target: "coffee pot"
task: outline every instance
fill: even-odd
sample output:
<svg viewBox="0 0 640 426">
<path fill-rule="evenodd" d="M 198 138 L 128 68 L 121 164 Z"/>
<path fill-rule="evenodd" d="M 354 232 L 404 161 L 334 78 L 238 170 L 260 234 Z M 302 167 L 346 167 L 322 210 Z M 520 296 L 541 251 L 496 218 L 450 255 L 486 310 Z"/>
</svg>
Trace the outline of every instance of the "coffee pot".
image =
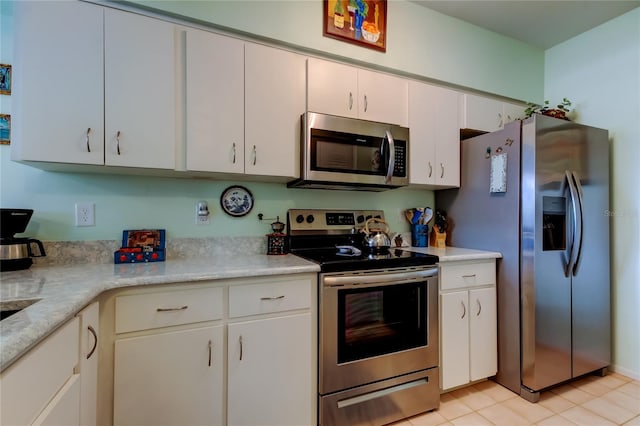
<svg viewBox="0 0 640 426">
<path fill-rule="evenodd" d="M 15 234 L 24 232 L 28 224 L 33 213 L 32 209 L 6 209 L 4 208 L 0 210 L 0 271 L 7 271 L 27 269 L 31 266 L 33 262 L 32 258 L 46 256 L 45 250 L 41 241 L 36 239 L 25 237 L 15 237 Z M 37 251 L 33 250 L 37 247 Z"/>
</svg>

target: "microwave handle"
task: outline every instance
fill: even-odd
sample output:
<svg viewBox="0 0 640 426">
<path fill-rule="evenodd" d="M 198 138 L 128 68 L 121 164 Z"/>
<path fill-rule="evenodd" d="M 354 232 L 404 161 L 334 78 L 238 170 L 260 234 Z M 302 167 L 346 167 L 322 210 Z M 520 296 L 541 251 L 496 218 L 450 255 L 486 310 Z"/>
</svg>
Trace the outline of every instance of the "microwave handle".
<svg viewBox="0 0 640 426">
<path fill-rule="evenodd" d="M 393 175 L 395 163 L 395 146 L 393 138 L 390 131 L 386 129 L 386 137 L 389 142 L 389 163 L 387 169 L 387 174 L 385 178 L 385 184 L 390 184 Z"/>
</svg>

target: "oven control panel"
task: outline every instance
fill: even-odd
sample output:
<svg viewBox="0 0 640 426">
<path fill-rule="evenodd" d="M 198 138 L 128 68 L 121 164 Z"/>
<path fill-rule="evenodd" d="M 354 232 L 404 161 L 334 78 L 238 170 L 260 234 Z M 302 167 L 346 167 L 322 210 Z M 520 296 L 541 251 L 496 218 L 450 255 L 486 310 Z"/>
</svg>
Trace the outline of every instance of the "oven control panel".
<svg viewBox="0 0 640 426">
<path fill-rule="evenodd" d="M 305 233 L 310 231 L 321 233 L 333 232 L 340 233 L 349 233 L 355 228 L 362 228 L 367 220 L 374 217 L 384 220 L 384 212 L 381 210 L 349 210 L 309 209 L 290 209 L 287 215 L 287 226 L 290 234 L 298 232 Z"/>
</svg>

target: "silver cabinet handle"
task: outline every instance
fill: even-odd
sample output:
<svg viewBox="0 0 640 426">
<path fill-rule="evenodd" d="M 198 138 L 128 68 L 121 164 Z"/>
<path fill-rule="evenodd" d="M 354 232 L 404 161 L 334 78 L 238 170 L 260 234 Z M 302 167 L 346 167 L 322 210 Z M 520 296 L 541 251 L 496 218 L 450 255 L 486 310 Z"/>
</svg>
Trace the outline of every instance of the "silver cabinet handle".
<svg viewBox="0 0 640 426">
<path fill-rule="evenodd" d="M 232 150 L 233 156 L 232 163 L 235 164 L 236 162 L 236 143 L 234 142 L 232 146 Z"/>
<path fill-rule="evenodd" d="M 349 110 L 352 110 L 353 104 L 353 93 L 351 92 L 349 92 Z"/>
<path fill-rule="evenodd" d="M 433 168 L 431 163 L 430 161 L 428 162 L 429 172 L 428 177 L 430 178 L 432 176 Z"/>
<path fill-rule="evenodd" d="M 166 312 L 179 311 L 188 309 L 188 305 L 183 305 L 185 306 L 170 308 L 157 308 L 157 312 Z"/>
<path fill-rule="evenodd" d="M 253 165 L 256 165 L 257 157 L 257 150 L 256 145 L 253 145 Z"/>
<path fill-rule="evenodd" d="M 466 306 L 462 300 L 461 303 L 463 309 L 463 313 L 461 317 L 461 319 L 464 319 L 466 315 Z"/>
<path fill-rule="evenodd" d="M 279 295 L 281 296 L 273 297 L 261 297 L 260 300 L 269 301 L 283 299 L 285 298 L 285 295 Z"/>
<path fill-rule="evenodd" d="M 466 278 L 472 278 L 476 277 L 476 274 L 471 274 L 469 275 L 464 275 L 461 277 Z"/>
<path fill-rule="evenodd" d="M 476 316 L 479 316 L 481 312 L 482 308 L 481 304 L 479 300 L 479 299 L 476 300 L 478 308 Z"/>
<path fill-rule="evenodd" d="M 443 178 L 445 171 L 445 169 L 443 163 L 440 163 L 441 169 L 441 178 Z"/>
<path fill-rule="evenodd" d="M 498 113 L 499 121 L 499 127 L 503 127 L 503 120 L 502 113 Z"/>
<path fill-rule="evenodd" d="M 212 351 L 212 342 L 210 339 L 208 342 L 208 367 L 211 367 Z"/>
<path fill-rule="evenodd" d="M 121 155 L 120 146 L 120 138 L 121 132 L 119 131 L 118 130 L 116 136 L 117 146 L 116 144 L 117 151 L 117 155 Z"/>
<path fill-rule="evenodd" d="M 239 336 L 239 341 L 240 349 L 239 360 L 242 361 L 243 357 L 243 340 L 242 336 Z"/>
<path fill-rule="evenodd" d="M 367 112 L 368 106 L 368 102 L 367 95 L 364 95 L 364 112 Z"/>
<path fill-rule="evenodd" d="M 386 129 L 386 137 L 389 143 L 389 158 L 388 169 L 387 174 L 385 178 L 385 183 L 390 184 L 392 179 L 395 165 L 395 147 L 394 140 L 390 131 Z"/>
<path fill-rule="evenodd" d="M 87 356 L 86 354 L 86 359 L 88 359 L 92 356 L 95 351 L 97 347 L 98 339 L 97 334 L 94 328 L 90 325 L 87 327 L 89 331 L 93 335 L 94 341 L 93 346 Z"/>
<path fill-rule="evenodd" d="M 91 153 L 90 144 L 90 136 L 91 128 L 88 128 L 86 134 L 86 142 L 87 152 Z"/>
</svg>

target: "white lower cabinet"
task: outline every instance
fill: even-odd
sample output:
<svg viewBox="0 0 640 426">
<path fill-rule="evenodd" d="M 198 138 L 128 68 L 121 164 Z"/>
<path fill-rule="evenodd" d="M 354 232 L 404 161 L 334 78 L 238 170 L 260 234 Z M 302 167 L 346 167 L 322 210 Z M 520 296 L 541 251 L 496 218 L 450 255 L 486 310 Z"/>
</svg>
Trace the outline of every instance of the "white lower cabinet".
<svg viewBox="0 0 640 426">
<path fill-rule="evenodd" d="M 115 344 L 114 387 L 114 425 L 223 425 L 222 401 L 223 397 L 223 352 L 224 342 L 222 325 L 186 330 L 163 332 L 146 336 L 118 339 Z"/>
<path fill-rule="evenodd" d="M 116 291 L 104 298 L 108 300 L 105 317 L 113 326 L 113 425 L 260 425 L 295 426 L 316 424 L 316 309 L 317 274 L 294 274 L 289 275 L 213 281 L 200 284 L 183 284 Z"/>
<path fill-rule="evenodd" d="M 78 364 L 79 346 L 79 319 L 74 318 L 55 331 L 33 349 L 0 374 L 0 425 L 62 424 L 66 426 L 79 425 L 80 409 L 79 375 L 73 371 Z"/>
<path fill-rule="evenodd" d="M 461 262 L 449 262 L 441 264 L 440 281 L 440 344 L 440 386 L 444 391 L 495 375 L 497 371 L 497 324 L 495 259 L 487 261 Z"/>
<path fill-rule="evenodd" d="M 315 371 L 310 367 L 311 349 L 308 338 L 311 327 L 310 313 L 241 322 L 228 325 L 228 425 L 238 426 L 242 425 L 281 426 L 310 425 L 312 420 L 310 415 L 312 400 L 309 396 Z"/>
</svg>

